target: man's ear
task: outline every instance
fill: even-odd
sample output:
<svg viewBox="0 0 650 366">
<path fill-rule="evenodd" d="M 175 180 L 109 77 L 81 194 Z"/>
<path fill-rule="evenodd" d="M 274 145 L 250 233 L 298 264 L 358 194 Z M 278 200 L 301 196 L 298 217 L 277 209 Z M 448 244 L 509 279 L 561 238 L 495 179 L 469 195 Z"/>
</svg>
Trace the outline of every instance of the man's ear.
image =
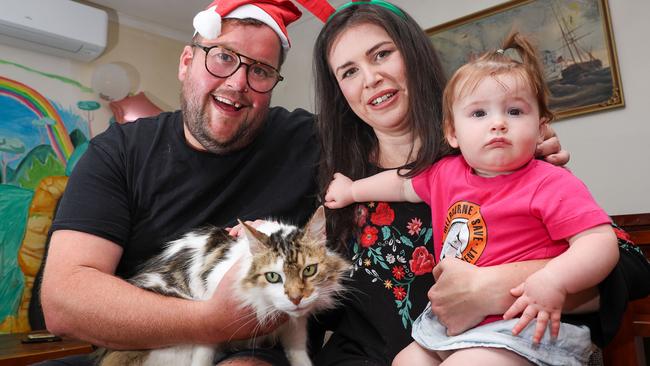
<svg viewBox="0 0 650 366">
<path fill-rule="evenodd" d="M 180 82 L 184 81 L 188 74 L 192 63 L 193 55 L 193 47 L 188 45 L 184 47 L 183 51 L 180 56 L 178 72 L 178 78 Z"/>
<path fill-rule="evenodd" d="M 449 145 L 453 148 L 457 148 L 459 147 L 455 132 L 455 128 L 453 126 L 453 121 L 447 120 L 446 120 L 442 123 L 445 127 L 444 129 L 445 137 Z"/>
</svg>

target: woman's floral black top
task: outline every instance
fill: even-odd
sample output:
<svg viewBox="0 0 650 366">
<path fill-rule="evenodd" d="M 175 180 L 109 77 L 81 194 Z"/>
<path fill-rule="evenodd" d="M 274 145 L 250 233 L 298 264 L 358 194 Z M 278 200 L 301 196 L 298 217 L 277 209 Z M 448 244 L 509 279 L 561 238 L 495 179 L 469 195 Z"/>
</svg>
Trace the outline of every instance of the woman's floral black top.
<svg viewBox="0 0 650 366">
<path fill-rule="evenodd" d="M 345 285 L 350 289 L 344 303 L 336 309 L 337 317 L 333 320 L 325 320 L 329 329 L 333 330 L 334 334 L 326 345 L 320 356 L 328 360 L 322 364 L 336 364 L 338 359 L 348 361 L 357 355 L 360 360 L 372 359 L 381 364 L 389 365 L 394 356 L 412 340 L 410 335 L 412 323 L 420 314 L 428 302 L 427 293 L 433 283 L 432 271 L 434 264 L 430 209 L 426 204 L 370 202 L 355 205 L 355 230 L 358 234 L 349 241 L 349 257 L 353 264 L 350 281 Z"/>
</svg>

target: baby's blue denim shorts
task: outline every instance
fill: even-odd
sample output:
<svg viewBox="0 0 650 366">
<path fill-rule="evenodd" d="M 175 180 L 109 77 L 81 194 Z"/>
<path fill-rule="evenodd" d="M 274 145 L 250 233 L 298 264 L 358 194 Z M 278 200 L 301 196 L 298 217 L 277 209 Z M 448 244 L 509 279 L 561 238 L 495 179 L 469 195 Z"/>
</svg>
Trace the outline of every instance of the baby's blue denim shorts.
<svg viewBox="0 0 650 366">
<path fill-rule="evenodd" d="M 504 348 L 521 355 L 537 365 L 586 365 L 594 348 L 591 341 L 589 329 L 585 326 L 578 326 L 561 322 L 559 336 L 556 340 L 551 340 L 548 328 L 539 344 L 533 344 L 532 340 L 536 324 L 534 320 L 517 336 L 512 335 L 512 330 L 519 319 L 502 320 L 493 322 L 473 328 L 457 336 L 447 336 L 445 328 L 431 311 L 430 303 L 413 324 L 412 335 L 416 342 L 424 348 L 435 351 L 445 351 L 476 347 L 483 347 Z"/>
</svg>

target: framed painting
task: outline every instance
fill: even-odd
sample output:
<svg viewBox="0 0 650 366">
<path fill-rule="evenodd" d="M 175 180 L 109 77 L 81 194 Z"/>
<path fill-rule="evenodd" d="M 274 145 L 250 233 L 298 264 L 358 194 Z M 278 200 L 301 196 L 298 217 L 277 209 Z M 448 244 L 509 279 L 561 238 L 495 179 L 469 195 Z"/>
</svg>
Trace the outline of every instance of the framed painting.
<svg viewBox="0 0 650 366">
<path fill-rule="evenodd" d="M 538 49 L 550 93 L 550 106 L 558 119 L 613 108 L 625 106 L 608 7 L 607 0 L 513 0 L 426 30 L 440 58 L 444 70 L 448 78 L 459 67 L 473 57 L 491 49 L 498 49 L 503 39 L 514 29 L 531 38 Z"/>
</svg>

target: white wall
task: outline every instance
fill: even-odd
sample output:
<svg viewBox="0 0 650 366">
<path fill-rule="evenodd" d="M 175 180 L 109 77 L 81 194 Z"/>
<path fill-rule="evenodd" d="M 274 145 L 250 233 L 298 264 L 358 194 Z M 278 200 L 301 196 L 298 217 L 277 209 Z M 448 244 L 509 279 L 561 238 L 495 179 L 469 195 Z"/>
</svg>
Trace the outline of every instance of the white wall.
<svg viewBox="0 0 650 366">
<path fill-rule="evenodd" d="M 93 137 L 107 128 L 112 114 L 108 107 L 108 102 L 99 98 L 96 93 L 83 92 L 76 88 L 59 82 L 54 78 L 44 77 L 43 73 L 72 79 L 87 87 L 91 87 L 92 75 L 97 66 L 108 63 L 116 63 L 124 66 L 128 72 L 131 83 L 131 93 L 144 92 L 152 102 L 165 111 L 178 109 L 180 104 L 180 83 L 177 78 L 179 58 L 185 43 L 127 26 L 121 25 L 111 21 L 109 25 L 108 47 L 99 58 L 87 63 L 22 49 L 0 44 L 0 59 L 10 63 L 0 65 L 0 75 L 25 83 L 36 89 L 46 97 L 54 100 L 65 108 L 75 109 L 77 100 L 95 100 L 103 107 L 94 112 L 92 123 Z M 26 71 L 26 69 L 36 70 L 41 73 Z"/>
<path fill-rule="evenodd" d="M 132 92 L 143 91 L 156 104 L 163 110 L 174 110 L 180 107 L 180 83 L 177 79 L 179 59 L 184 46 L 191 39 L 191 34 L 188 34 L 186 42 L 183 42 L 139 29 L 121 24 L 110 22 L 109 35 L 109 48 L 97 59 L 92 62 L 91 67 L 106 63 L 114 63 L 130 65 L 135 75 L 130 75 L 132 80 L 136 85 L 132 85 Z"/>
<path fill-rule="evenodd" d="M 597 201 L 612 215 L 650 212 L 650 128 L 648 88 L 650 84 L 650 70 L 646 65 L 650 55 L 647 39 L 650 27 L 647 17 L 650 12 L 650 2 L 643 0 L 609 0 L 609 5 L 626 107 L 562 120 L 553 125 L 560 136 L 563 146 L 571 152 L 570 169 L 588 185 Z M 274 91 L 273 103 L 289 108 L 302 107 L 313 111 L 313 79 L 311 73 L 312 47 L 321 25 L 315 21 L 305 21 L 289 28 L 292 44 L 292 49 L 282 71 L 286 79 Z M 393 0 L 392 2 L 406 10 L 425 29 L 504 2 L 497 0 Z"/>
</svg>

